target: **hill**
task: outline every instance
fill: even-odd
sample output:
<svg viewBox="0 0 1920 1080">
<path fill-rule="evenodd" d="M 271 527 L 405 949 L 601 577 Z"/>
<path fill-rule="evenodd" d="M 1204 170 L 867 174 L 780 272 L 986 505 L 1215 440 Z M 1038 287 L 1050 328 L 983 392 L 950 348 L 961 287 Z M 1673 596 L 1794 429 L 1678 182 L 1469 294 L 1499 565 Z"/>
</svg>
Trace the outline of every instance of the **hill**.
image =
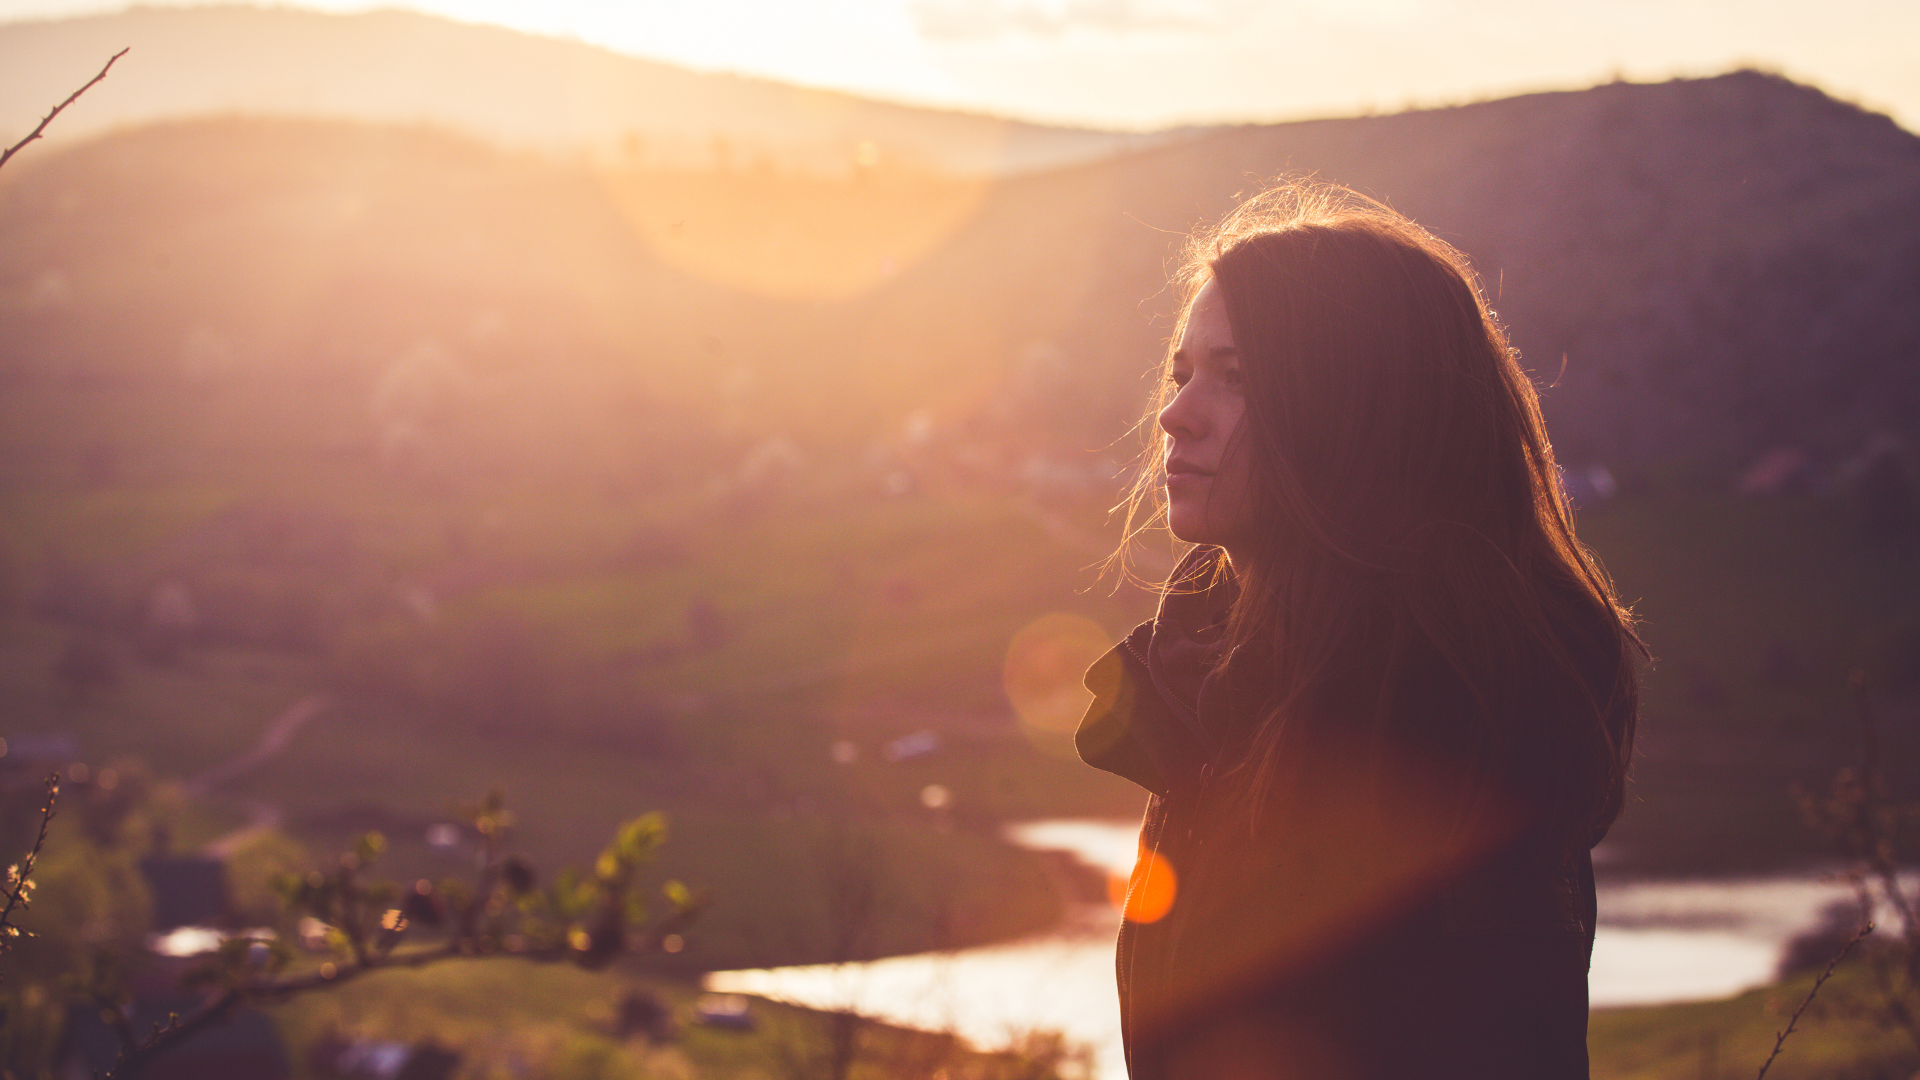
<svg viewBox="0 0 1920 1080">
<path fill-rule="evenodd" d="M 421 131 L 253 120 L 186 122 L 126 132 L 21 171 L 0 210 L 15 241 L 4 272 L 24 304 L 87 306 L 86 334 L 136 334 L 108 351 L 179 356 L 186 342 L 284 367 L 287 350 L 393 356 L 424 338 L 464 341 L 476 320 L 498 328 L 489 350 L 600 349 L 641 379 L 688 361 L 711 399 L 723 371 L 744 398 L 779 403 L 748 426 L 872 435 L 918 409 L 959 424 L 1015 384 L 1074 411 L 1025 421 L 1039 435 L 1090 448 L 1126 430 L 1170 315 L 1161 275 L 1179 235 L 1267 177 L 1302 171 L 1350 184 L 1405 210 L 1470 253 L 1544 391 L 1550 422 L 1566 458 L 1633 471 L 1686 465 L 1725 477 L 1763 451 L 1791 443 L 1837 462 L 1875 430 L 1911 433 L 1920 392 L 1920 232 L 1920 140 L 1886 120 L 1773 77 L 1744 72 L 1722 78 L 1539 95 L 1446 110 L 1222 131 L 1167 148 L 995 183 L 880 162 L 837 179 L 761 165 L 722 170 L 552 163 Z M 840 375 L 830 394 L 820 375 L 830 363 Z"/>
<path fill-rule="evenodd" d="M 123 46 L 132 48 L 110 79 L 64 118 L 51 137 L 62 139 L 159 121 L 234 115 L 329 119 L 438 127 L 514 148 L 569 155 L 588 153 L 676 166 L 770 163 L 844 176 L 864 154 L 965 175 L 997 175 L 1055 167 L 1183 137 L 1184 132 L 1145 134 L 1059 128 L 904 106 L 744 77 L 700 73 L 587 45 L 398 10 L 339 15 L 282 8 L 197 6 L 188 8 L 146 7 L 91 17 L 0 25 L 0 130 L 20 133 Z"/>
<path fill-rule="evenodd" d="M 394 834 L 397 865 L 433 867 L 423 828 L 478 785 L 508 784 L 543 862 L 569 861 L 631 810 L 664 805 L 677 822 L 671 869 L 728 895 L 686 963 L 749 964 L 821 956 L 814 853 L 845 820 L 870 830 L 903 899 L 876 951 L 981 940 L 1044 924 L 1057 907 L 1046 865 L 1010 852 L 994 830 L 1007 818 L 1135 810 L 1138 794 L 1059 758 L 1060 734 L 1016 722 L 1001 683 L 1011 638 L 1064 613 L 1117 633 L 1145 612 L 1144 595 L 1090 591 L 1126 439 L 1172 314 L 1162 275 L 1180 234 L 1268 176 L 1307 169 L 1393 201 L 1471 253 L 1533 367 L 1566 373 L 1545 393 L 1553 432 L 1571 461 L 1616 467 L 1627 493 L 1582 524 L 1643 612 L 1657 653 L 1639 798 L 1617 835 L 1629 870 L 1751 870 L 1808 855 L 1784 791 L 1851 753 L 1835 687 L 1917 607 L 1913 560 L 1863 543 L 1839 500 L 1737 501 L 1719 494 L 1753 453 L 1790 443 L 1835 462 L 1876 428 L 1913 432 L 1920 143 L 1888 122 L 1772 77 L 1739 74 L 1712 80 L 1603 87 L 1416 114 L 1217 131 L 1181 145 L 992 180 L 881 158 L 834 176 L 766 161 L 695 165 L 537 155 L 423 127 L 239 117 L 155 123 L 24 158 L 0 182 L 0 680 L 14 733 L 72 732 L 96 760 L 136 754 L 166 776 L 195 777 L 252 744 L 270 718 L 316 692 L 335 704 L 232 794 L 271 802 L 316 846 L 372 824 Z"/>
<path fill-rule="evenodd" d="M 1178 229 L 1221 212 L 1227 194 L 1281 170 L 1313 172 L 1388 201 L 1469 252 L 1528 364 L 1546 384 L 1545 401 L 1557 443 L 1572 459 L 1645 467 L 1677 460 L 1715 461 L 1723 470 L 1774 444 L 1810 444 L 1833 454 L 1849 452 L 1862 432 L 1882 427 L 1912 434 L 1920 365 L 1920 274 L 1920 140 L 1886 119 L 1777 78 L 1743 71 L 1719 78 L 1535 95 L 1433 112 L 1242 129 L 1111 166 L 1124 209 L 1146 222 Z"/>
</svg>

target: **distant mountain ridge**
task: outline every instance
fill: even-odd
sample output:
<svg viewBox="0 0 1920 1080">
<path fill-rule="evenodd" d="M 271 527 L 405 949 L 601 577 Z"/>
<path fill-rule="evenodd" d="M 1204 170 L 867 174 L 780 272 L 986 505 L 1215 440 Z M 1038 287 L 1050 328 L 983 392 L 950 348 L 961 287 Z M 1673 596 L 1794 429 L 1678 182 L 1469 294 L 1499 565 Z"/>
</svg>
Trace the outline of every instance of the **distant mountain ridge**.
<svg viewBox="0 0 1920 1080">
<path fill-rule="evenodd" d="M 1741 73 L 1712 79 L 1611 85 L 1401 115 L 1225 129 L 1172 145 L 986 182 L 880 168 L 840 179 L 753 168 L 606 167 L 511 154 L 439 132 L 304 121 L 230 119 L 150 125 L 35 157 L 0 181 L 0 326 L 17 408 L 74 416 L 73 431 L 109 414 L 73 386 L 125 384 L 136 413 L 175 390 L 199 410 L 217 385 L 254 386 L 249 400 L 299 403 L 275 437 L 368 439 L 368 398 L 406 357 L 434 356 L 447 385 L 490 385 L 496 422 L 469 418 L 462 459 L 575 467 L 589 444 L 616 460 L 718 459 L 751 433 L 783 433 L 807 448 L 922 437 L 1063 454 L 1108 450 L 1136 415 L 1173 314 L 1164 274 L 1182 235 L 1275 175 L 1299 171 L 1350 184 L 1403 210 L 1470 254 L 1542 390 L 1551 428 L 1565 460 L 1635 470 L 1679 461 L 1724 478 L 1769 449 L 1792 444 L 1835 462 L 1878 432 L 1920 436 L 1920 139 L 1883 118 L 1770 75 Z M 637 429 L 680 432 L 666 449 L 640 450 Z M 213 454 L 211 427 L 183 429 Z M 186 406 L 153 422 L 185 424 Z"/>
<path fill-rule="evenodd" d="M 1115 208 L 1151 224 L 1180 231 L 1225 212 L 1233 196 L 1280 172 L 1305 172 L 1353 186 L 1399 208 L 1470 254 L 1528 366 L 1540 376 L 1556 440 L 1573 458 L 1636 464 L 1675 458 L 1737 460 L 1786 442 L 1840 454 L 1876 429 L 1920 435 L 1920 139 L 1891 120 L 1778 77 L 1748 71 L 1709 79 L 1610 85 L 1396 115 L 1239 128 L 1087 170 L 1110 175 Z M 1158 238 L 1134 236 L 1136 254 L 1107 264 L 1142 268 L 1122 289 L 1146 295 L 1157 269 L 1144 255 L 1166 247 Z"/>
<path fill-rule="evenodd" d="M 863 150 L 922 168 L 973 175 L 1006 175 L 1089 160 L 1182 137 L 1188 132 L 1141 134 L 1061 128 L 895 104 L 733 75 L 699 73 L 582 44 L 392 9 L 345 16 L 266 7 L 138 8 L 110 15 L 0 25 L 0 130 L 22 132 L 124 45 L 133 51 L 59 126 L 60 138 L 163 120 L 229 115 L 324 118 L 443 127 L 514 147 L 644 157 L 656 163 L 711 165 L 731 156 L 828 173 L 848 173 Z"/>
</svg>

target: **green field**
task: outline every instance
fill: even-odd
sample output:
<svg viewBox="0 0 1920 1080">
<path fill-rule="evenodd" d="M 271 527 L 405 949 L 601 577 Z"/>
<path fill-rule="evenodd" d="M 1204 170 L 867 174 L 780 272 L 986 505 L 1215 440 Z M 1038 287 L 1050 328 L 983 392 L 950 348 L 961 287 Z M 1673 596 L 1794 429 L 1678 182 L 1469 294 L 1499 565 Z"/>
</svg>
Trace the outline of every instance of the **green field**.
<svg viewBox="0 0 1920 1080">
<path fill-rule="evenodd" d="M 1849 670 L 1863 669 L 1872 684 L 1886 771 L 1897 792 L 1912 797 L 1920 783 L 1920 731 L 1913 692 L 1920 669 L 1920 562 L 1911 553 L 1865 540 L 1848 501 L 1840 496 L 1767 499 L 1699 495 L 1634 498 L 1582 516 L 1580 533 L 1600 552 L 1638 616 L 1656 660 L 1646 680 L 1637 762 L 1629 807 L 1607 843 L 1618 871 L 1678 875 L 1748 873 L 1820 864 L 1833 856 L 1802 824 L 1791 790 L 1823 791 L 1836 768 L 1859 762 L 1861 733 L 1845 686 Z"/>
<path fill-rule="evenodd" d="M 828 1047 L 828 1016 L 761 1000 L 751 1002 L 752 1031 L 703 1026 L 693 1012 L 699 992 L 684 983 L 633 975 L 591 974 L 565 967 L 539 966 L 514 961 L 447 967 L 428 972 L 390 972 L 272 1010 L 274 1019 L 291 1046 L 310 1045 L 325 1036 L 407 1042 L 429 1039 L 461 1053 L 464 1080 L 492 1080 L 534 1074 L 557 1080 L 762 1080 L 818 1074 Z M 946 1073 L 992 1080 L 1019 1080 L 1044 1074 L 1024 1069 L 1034 1058 L 1019 1047 L 970 1048 L 948 1036 L 865 1023 L 858 1038 L 854 1080 L 902 1080 Z M 622 1035 L 616 1020 L 623 996 L 639 990 L 665 1007 L 671 1019 L 659 1035 Z M 300 1063 L 296 1077 L 313 1075 Z"/>
<path fill-rule="evenodd" d="M 1815 976 L 1811 973 L 1722 1001 L 1595 1011 L 1588 1027 L 1593 1080 L 1727 1080 L 1754 1076 L 1775 1047 L 1776 1037 L 1805 998 Z M 1873 979 L 1862 963 L 1842 968 L 1813 1001 L 1766 1075 L 1773 1080 L 1873 1080 L 1911 1076 L 1920 1057 L 1907 1033 L 1875 1020 Z"/>
<path fill-rule="evenodd" d="M 380 1039 L 435 1038 L 466 1052 L 472 1077 L 489 1077 L 509 1059 L 544 1066 L 556 1080 L 676 1077 L 756 1078 L 786 1076 L 795 1047 L 805 1049 L 818 1037 L 819 1015 L 755 1001 L 760 1030 L 746 1035 L 687 1023 L 696 994 L 684 984 L 647 977 L 593 975 L 563 968 L 542 968 L 513 962 L 383 975 L 273 1011 L 284 1033 L 298 1046 L 328 1032 Z M 1589 1026 L 1593 1080 L 1728 1080 L 1753 1076 L 1774 1047 L 1776 1035 L 1806 996 L 1812 974 L 1723 1001 L 1596 1011 Z M 1919 1057 L 1904 1033 L 1880 1027 L 1864 1013 L 1872 998 L 1871 981 L 1863 967 L 1853 964 L 1825 986 L 1767 1074 L 1777 1080 L 1860 1080 L 1908 1076 Z M 636 985 L 655 995 L 679 1016 L 681 1037 L 665 1044 L 616 1037 L 612 1022 L 619 995 Z M 911 1051 L 900 1033 L 877 1027 L 868 1061 L 875 1077 L 923 1076 L 898 1060 Z"/>
</svg>

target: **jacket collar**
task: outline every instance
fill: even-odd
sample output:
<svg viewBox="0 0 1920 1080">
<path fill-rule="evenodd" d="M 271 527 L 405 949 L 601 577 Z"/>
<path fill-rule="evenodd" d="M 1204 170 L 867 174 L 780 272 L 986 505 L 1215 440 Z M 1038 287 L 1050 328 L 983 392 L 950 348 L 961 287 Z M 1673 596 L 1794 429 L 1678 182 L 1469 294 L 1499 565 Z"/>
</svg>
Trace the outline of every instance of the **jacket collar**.
<svg viewBox="0 0 1920 1080">
<path fill-rule="evenodd" d="M 1195 549 L 1177 566 L 1164 590 L 1156 619 L 1142 624 L 1090 668 L 1084 682 L 1095 696 L 1074 737 L 1083 762 L 1124 777 L 1161 796 L 1199 781 L 1204 766 L 1216 755 L 1225 730 L 1228 689 L 1217 673 L 1220 620 L 1231 598 L 1229 582 L 1194 588 L 1206 573 L 1207 549 Z"/>
</svg>

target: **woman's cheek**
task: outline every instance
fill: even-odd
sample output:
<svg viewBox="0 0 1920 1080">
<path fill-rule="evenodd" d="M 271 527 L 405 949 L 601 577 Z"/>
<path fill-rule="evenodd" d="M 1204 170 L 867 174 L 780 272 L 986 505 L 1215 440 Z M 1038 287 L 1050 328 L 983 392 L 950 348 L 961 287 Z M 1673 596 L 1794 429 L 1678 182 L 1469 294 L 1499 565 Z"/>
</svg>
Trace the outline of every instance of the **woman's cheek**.
<svg viewBox="0 0 1920 1080">
<path fill-rule="evenodd" d="M 1169 476 L 1166 486 L 1169 527 L 1179 539 L 1188 542 L 1207 543 L 1209 508 L 1209 478 L 1198 474 L 1186 473 Z"/>
<path fill-rule="evenodd" d="M 1215 542 L 1231 547 L 1235 540 L 1245 539 L 1255 530 L 1258 516 L 1253 500 L 1250 482 L 1243 462 L 1232 464 L 1214 477 L 1206 507 L 1209 530 L 1216 538 Z"/>
</svg>

